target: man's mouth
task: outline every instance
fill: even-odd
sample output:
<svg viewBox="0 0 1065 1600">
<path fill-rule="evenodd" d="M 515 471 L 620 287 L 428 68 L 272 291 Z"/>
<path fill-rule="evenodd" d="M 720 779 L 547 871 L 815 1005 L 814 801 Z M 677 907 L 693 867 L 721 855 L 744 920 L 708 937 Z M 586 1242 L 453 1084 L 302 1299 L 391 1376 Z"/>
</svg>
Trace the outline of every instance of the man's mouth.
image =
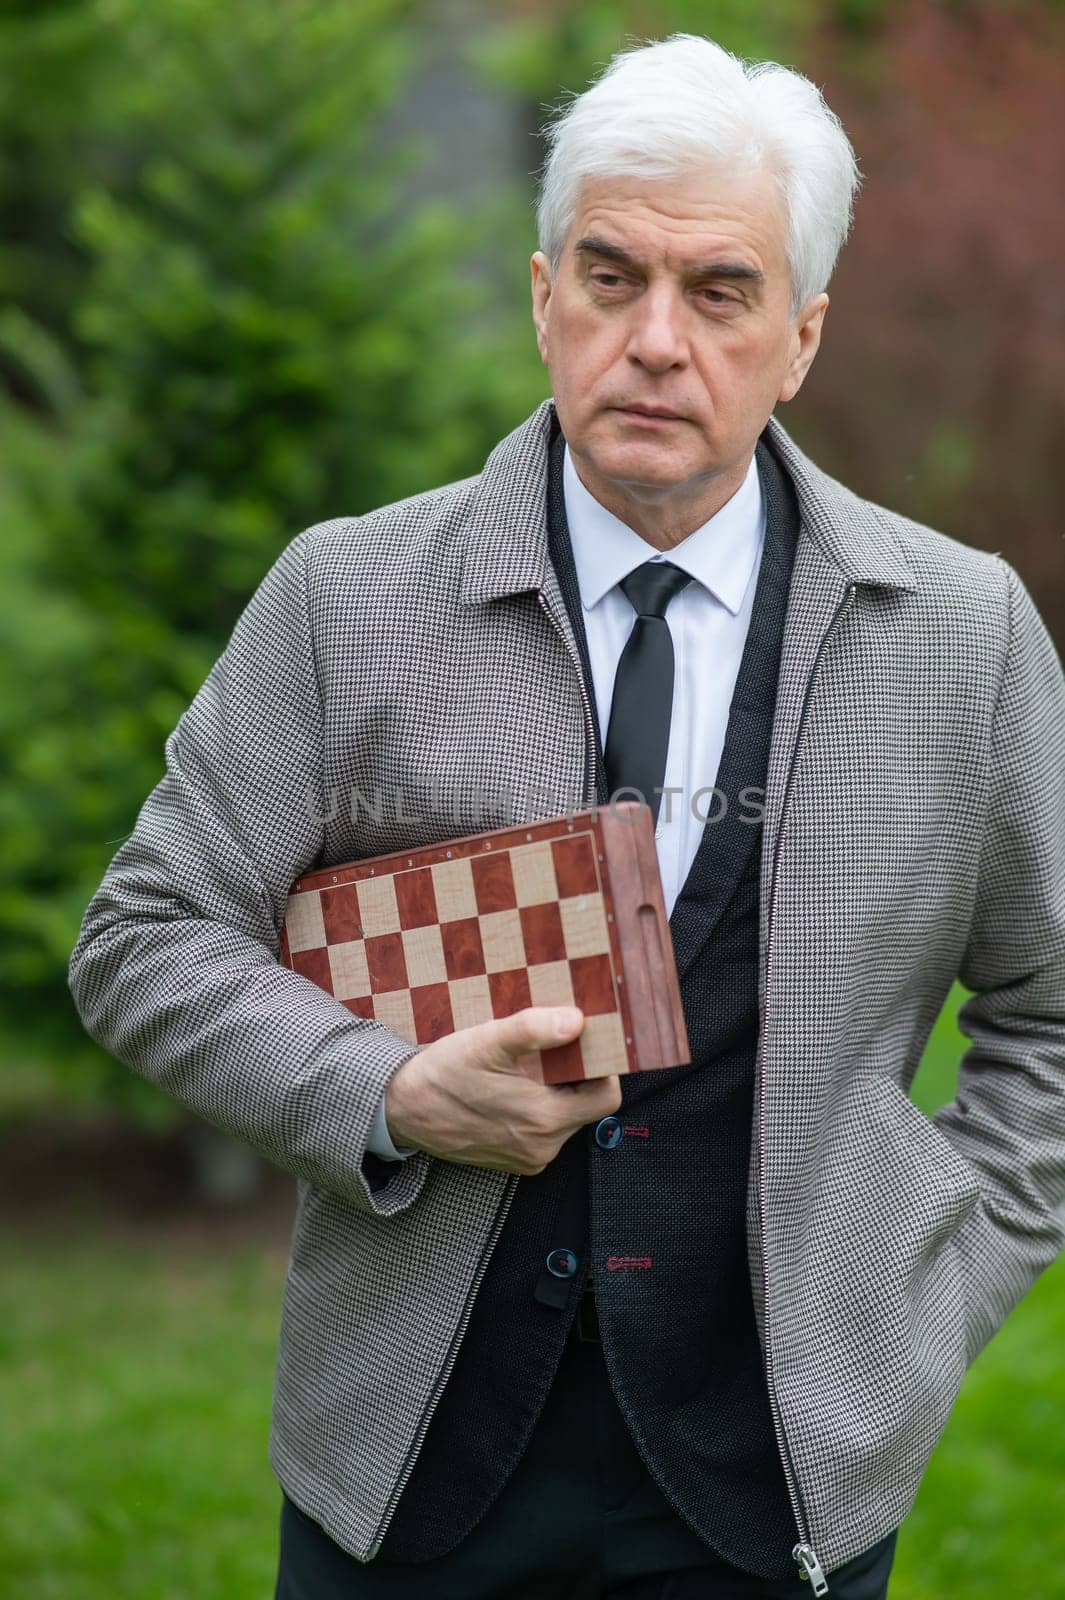
<svg viewBox="0 0 1065 1600">
<path fill-rule="evenodd" d="M 643 420 L 666 422 L 684 420 L 680 414 L 664 407 L 636 404 L 617 408 L 621 415 L 629 417 L 637 417 Z"/>
</svg>

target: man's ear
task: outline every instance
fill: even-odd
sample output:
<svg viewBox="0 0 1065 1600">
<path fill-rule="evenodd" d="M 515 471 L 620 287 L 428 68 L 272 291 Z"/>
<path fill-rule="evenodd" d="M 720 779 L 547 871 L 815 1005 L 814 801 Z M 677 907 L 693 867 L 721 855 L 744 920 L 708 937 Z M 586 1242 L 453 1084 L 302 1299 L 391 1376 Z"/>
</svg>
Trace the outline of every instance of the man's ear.
<svg viewBox="0 0 1065 1600">
<path fill-rule="evenodd" d="M 548 366 L 547 310 L 552 290 L 551 262 L 544 252 L 535 251 L 530 260 L 531 276 L 532 312 L 539 352 L 543 363 Z"/>
<path fill-rule="evenodd" d="M 818 351 L 824 319 L 829 303 L 829 297 L 825 292 L 808 300 L 796 316 L 791 332 L 792 350 L 778 397 L 779 401 L 787 402 L 797 394 Z"/>
</svg>

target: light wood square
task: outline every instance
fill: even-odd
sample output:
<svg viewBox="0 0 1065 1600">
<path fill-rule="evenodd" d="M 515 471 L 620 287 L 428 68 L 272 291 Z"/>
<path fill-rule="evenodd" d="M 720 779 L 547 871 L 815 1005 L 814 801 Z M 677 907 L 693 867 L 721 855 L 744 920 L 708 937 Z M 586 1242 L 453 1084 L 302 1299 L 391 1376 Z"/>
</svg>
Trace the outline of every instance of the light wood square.
<svg viewBox="0 0 1065 1600">
<path fill-rule="evenodd" d="M 529 966 L 528 973 L 531 1001 L 532 1005 L 573 1005 L 574 1001 L 571 975 L 568 960 Z"/>
<path fill-rule="evenodd" d="M 571 959 L 578 957 L 610 953 L 610 941 L 602 895 L 598 893 L 561 899 L 559 905 L 567 956 Z"/>
<path fill-rule="evenodd" d="M 523 906 L 553 901 L 559 899 L 559 894 L 550 840 L 542 840 L 516 847 L 511 851 L 513 875 L 517 905 Z"/>
<path fill-rule="evenodd" d="M 410 1042 L 416 1042 L 416 1031 L 410 992 L 406 989 L 376 994 L 374 1001 L 374 1013 L 376 1019 Z"/>
<path fill-rule="evenodd" d="M 582 1047 L 582 1057 L 591 1069 L 586 1071 L 587 1075 L 595 1078 L 630 1072 L 628 1056 L 621 1019 L 617 1013 L 586 1016 L 584 1027 L 579 1037 Z"/>
<path fill-rule="evenodd" d="M 447 981 L 447 972 L 440 928 L 435 924 L 402 931 L 402 935 L 407 971 L 411 986 L 420 986 Z"/>
<path fill-rule="evenodd" d="M 439 921 L 442 922 L 477 916 L 477 905 L 471 864 L 469 858 L 457 858 L 453 860 L 432 864 L 431 869 Z"/>
<path fill-rule="evenodd" d="M 318 891 L 303 891 L 290 896 L 286 912 L 290 953 L 324 946 L 327 942 L 320 899 Z"/>
<path fill-rule="evenodd" d="M 493 1013 L 487 975 L 480 974 L 466 978 L 453 980 L 449 984 L 449 992 L 456 1032 L 462 1028 L 473 1026 L 492 1019 Z"/>
<path fill-rule="evenodd" d="M 497 912 L 483 914 L 479 919 L 482 943 L 485 957 L 486 971 L 495 972 L 519 968 L 525 965 L 525 952 L 519 911 L 512 908 Z"/>
<path fill-rule="evenodd" d="M 394 881 L 391 876 L 358 880 L 357 891 L 360 914 L 359 920 L 366 938 L 400 931 L 400 921 Z"/>
<path fill-rule="evenodd" d="M 362 940 L 337 943 L 328 947 L 329 961 L 334 995 L 341 1000 L 364 997 L 370 994 L 371 990 L 365 946 Z"/>
</svg>

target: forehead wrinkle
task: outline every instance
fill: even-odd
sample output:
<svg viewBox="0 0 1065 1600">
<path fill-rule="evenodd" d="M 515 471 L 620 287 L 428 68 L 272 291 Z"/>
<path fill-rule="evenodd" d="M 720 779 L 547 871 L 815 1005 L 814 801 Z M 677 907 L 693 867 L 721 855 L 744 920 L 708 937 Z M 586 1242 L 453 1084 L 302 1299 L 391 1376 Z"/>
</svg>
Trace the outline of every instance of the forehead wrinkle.
<svg viewBox="0 0 1065 1600">
<path fill-rule="evenodd" d="M 764 282 L 765 274 L 761 269 L 741 260 L 722 257 L 717 259 L 697 261 L 680 261 L 677 269 L 690 278 L 721 277 L 759 283 Z M 622 265 L 630 265 L 645 270 L 648 262 L 640 253 L 620 246 L 597 235 L 586 235 L 577 241 L 573 248 L 575 254 L 594 254 Z"/>
<path fill-rule="evenodd" d="M 699 191 L 684 176 L 678 180 L 617 179 L 585 179 L 573 235 L 603 239 L 602 226 L 612 235 L 619 227 L 623 238 L 634 225 L 638 234 L 650 227 L 654 244 L 656 235 L 665 239 L 661 252 L 668 264 L 681 249 L 691 251 L 679 270 L 694 273 L 704 266 L 726 262 L 755 266 L 766 285 L 781 253 L 786 268 L 787 218 L 780 206 L 779 192 L 768 169 L 753 174 L 753 180 L 724 178 L 711 192 Z M 647 266 L 647 258 L 639 249 L 618 243 L 613 248 L 628 251 L 633 263 Z"/>
</svg>

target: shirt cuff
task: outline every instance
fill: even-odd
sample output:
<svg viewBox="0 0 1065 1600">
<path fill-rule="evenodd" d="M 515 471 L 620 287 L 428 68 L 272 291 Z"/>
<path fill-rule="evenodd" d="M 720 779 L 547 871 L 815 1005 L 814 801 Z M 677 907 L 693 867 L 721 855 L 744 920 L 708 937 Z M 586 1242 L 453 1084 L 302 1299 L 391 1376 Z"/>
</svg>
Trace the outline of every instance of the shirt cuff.
<svg viewBox="0 0 1065 1600">
<path fill-rule="evenodd" d="M 416 1152 L 416 1148 L 397 1147 L 390 1137 L 385 1114 L 385 1095 L 382 1095 L 367 1142 L 367 1150 L 385 1160 L 397 1161 L 406 1159 Z"/>
</svg>

